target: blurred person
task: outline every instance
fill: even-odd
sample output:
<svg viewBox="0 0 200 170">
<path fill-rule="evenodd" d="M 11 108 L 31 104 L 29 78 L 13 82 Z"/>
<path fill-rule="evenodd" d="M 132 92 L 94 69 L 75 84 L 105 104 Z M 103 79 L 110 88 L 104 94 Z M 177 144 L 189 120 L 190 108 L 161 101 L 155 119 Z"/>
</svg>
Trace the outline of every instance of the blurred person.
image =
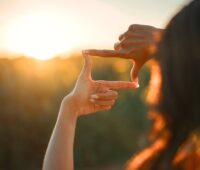
<svg viewBox="0 0 200 170">
<path fill-rule="evenodd" d="M 154 64 L 152 64 L 152 75 L 149 92 L 147 99 L 151 106 L 149 113 L 149 117 L 153 119 L 152 132 L 150 135 L 151 142 L 150 146 L 134 156 L 128 162 L 126 166 L 127 170 L 200 170 L 200 158 L 198 134 L 198 129 L 200 126 L 200 109 L 199 104 L 200 88 L 200 0 L 193 0 L 175 15 L 168 24 L 165 30 L 158 29 L 154 27 L 145 25 L 131 25 L 127 31 L 119 37 L 119 42 L 114 45 L 115 50 L 86 50 L 84 54 L 106 57 L 118 57 L 134 60 L 134 66 L 131 72 L 132 81 L 138 82 L 137 76 L 141 67 L 150 59 L 154 57 Z"/>
</svg>

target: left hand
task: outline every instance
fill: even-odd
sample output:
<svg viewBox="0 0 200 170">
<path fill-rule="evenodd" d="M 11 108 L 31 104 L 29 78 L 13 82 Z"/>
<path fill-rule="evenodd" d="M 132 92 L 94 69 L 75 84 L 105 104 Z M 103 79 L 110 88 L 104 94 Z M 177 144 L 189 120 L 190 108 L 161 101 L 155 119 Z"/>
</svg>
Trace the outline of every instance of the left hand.
<svg viewBox="0 0 200 170">
<path fill-rule="evenodd" d="M 84 56 L 85 62 L 84 66 L 79 76 L 74 89 L 69 95 L 65 97 L 62 103 L 62 107 L 69 107 L 75 112 L 77 117 L 79 116 L 88 114 L 103 110 L 107 110 L 111 109 L 115 102 L 118 96 L 117 92 L 111 90 L 124 89 L 133 89 L 137 88 L 137 84 L 132 82 L 115 81 L 111 81 L 97 80 L 99 81 L 92 80 L 91 74 L 92 66 L 91 60 L 89 56 L 86 55 Z"/>
<path fill-rule="evenodd" d="M 114 50 L 97 50 L 93 49 L 85 50 L 84 53 L 90 55 L 105 57 L 117 57 L 127 59 L 132 59 L 133 61 L 133 66 L 131 72 L 131 80 L 136 82 L 139 80 L 137 79 L 139 71 L 145 62 L 152 58 L 155 53 L 156 53 L 157 47 L 157 43 L 161 40 L 162 30 L 154 27 L 153 26 L 143 25 L 134 24 L 130 26 L 129 27 L 128 31 L 127 31 L 119 36 L 119 42 L 115 43 L 114 48 L 116 49 Z"/>
</svg>

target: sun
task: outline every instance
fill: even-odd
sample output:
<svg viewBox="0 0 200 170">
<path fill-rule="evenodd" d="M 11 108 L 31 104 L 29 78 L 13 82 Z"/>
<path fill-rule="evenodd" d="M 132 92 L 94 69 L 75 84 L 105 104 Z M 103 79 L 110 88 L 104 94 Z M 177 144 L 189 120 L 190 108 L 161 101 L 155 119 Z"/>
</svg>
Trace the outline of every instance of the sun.
<svg viewBox="0 0 200 170">
<path fill-rule="evenodd" d="M 40 14 L 36 14 L 28 15 L 24 17 L 19 18 L 12 22 L 8 28 L 7 34 L 8 36 L 8 42 L 7 42 L 9 49 L 14 52 L 21 53 L 27 56 L 42 60 L 49 59 L 63 52 L 69 51 L 75 47 L 77 43 L 77 39 L 74 38 L 73 33 L 73 29 L 71 29 L 61 20 L 59 16 L 47 14 Z"/>
</svg>

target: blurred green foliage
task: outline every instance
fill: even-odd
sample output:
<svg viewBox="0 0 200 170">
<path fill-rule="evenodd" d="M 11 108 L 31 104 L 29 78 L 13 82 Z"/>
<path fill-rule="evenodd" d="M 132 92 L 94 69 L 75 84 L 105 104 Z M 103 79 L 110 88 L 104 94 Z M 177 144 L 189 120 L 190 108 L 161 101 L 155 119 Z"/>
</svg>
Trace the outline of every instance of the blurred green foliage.
<svg viewBox="0 0 200 170">
<path fill-rule="evenodd" d="M 81 56 L 74 56 L 67 58 L 56 58 L 46 61 L 38 61 L 30 58 L 0 59 L 0 134 L 1 138 L 0 143 L 0 170 L 37 170 L 41 169 L 43 159 L 48 142 L 55 123 L 60 104 L 64 96 L 68 94 L 73 87 L 75 83 L 77 76 L 81 69 L 83 61 Z M 122 164 L 131 157 L 131 155 L 141 148 L 145 146 L 149 123 L 146 117 L 147 107 L 144 102 L 146 88 L 149 80 L 149 73 L 148 68 L 144 67 L 140 74 L 140 88 L 137 90 L 121 90 L 119 99 L 113 109 L 108 112 L 103 112 L 79 118 L 77 127 L 75 143 L 75 166 L 77 170 L 89 167 L 92 168 L 115 164 Z M 94 58 L 93 79 L 120 80 L 129 80 L 129 72 L 132 65 L 129 61 L 118 59 L 106 59 Z"/>
</svg>

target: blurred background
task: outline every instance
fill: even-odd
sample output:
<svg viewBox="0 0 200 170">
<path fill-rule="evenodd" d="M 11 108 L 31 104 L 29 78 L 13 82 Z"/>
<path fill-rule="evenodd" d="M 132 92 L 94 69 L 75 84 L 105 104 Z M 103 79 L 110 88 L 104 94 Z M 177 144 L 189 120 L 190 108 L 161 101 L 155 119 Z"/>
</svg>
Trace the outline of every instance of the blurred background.
<svg viewBox="0 0 200 170">
<path fill-rule="evenodd" d="M 129 25 L 136 23 L 141 24 L 147 24 L 162 28 L 164 28 L 171 17 L 188 1 L 184 0 L 154 0 L 153 3 L 147 0 L 137 1 L 133 0 L 29 0 L 0 0 L 0 21 L 1 25 L 0 30 L 0 134 L 1 138 L 0 143 L 0 170 L 40 170 L 47 145 L 54 126 L 62 98 L 70 92 L 82 67 L 83 62 L 81 54 L 81 50 L 87 48 L 103 48 L 112 49 L 114 44 L 117 40 L 119 35 L 127 30 Z M 113 109 L 108 112 L 103 112 L 89 116 L 81 117 L 78 122 L 75 144 L 75 169 L 80 170 L 113 170 L 122 169 L 128 159 L 147 144 L 147 135 L 149 130 L 150 124 L 146 114 L 149 107 L 145 104 L 145 98 L 148 88 L 148 84 L 150 77 L 148 63 L 142 70 L 139 76 L 140 82 L 140 88 L 137 90 L 124 90 L 120 91 L 120 97 Z M 132 66 L 132 62 L 121 59 L 104 59 L 93 57 L 93 79 L 118 80 L 124 80 L 129 81 L 129 73 Z"/>
</svg>

